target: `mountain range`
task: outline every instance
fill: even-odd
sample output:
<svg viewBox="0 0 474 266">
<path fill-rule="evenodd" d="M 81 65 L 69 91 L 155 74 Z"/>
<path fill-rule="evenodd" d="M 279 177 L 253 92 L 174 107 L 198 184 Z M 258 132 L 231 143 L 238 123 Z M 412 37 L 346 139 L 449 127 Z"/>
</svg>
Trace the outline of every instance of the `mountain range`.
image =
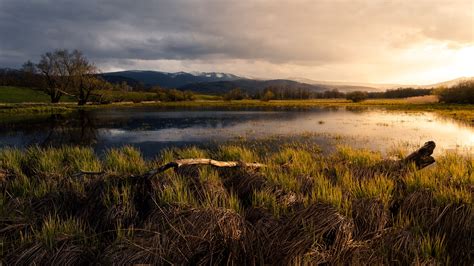
<svg viewBox="0 0 474 266">
<path fill-rule="evenodd" d="M 212 72 L 199 72 L 195 73 L 179 72 L 174 73 L 154 71 L 147 71 L 133 70 L 131 71 L 125 71 L 104 73 L 100 75 L 108 81 L 115 82 L 119 80 L 122 80 L 127 82 L 133 80 L 144 85 L 146 87 L 159 86 L 167 88 L 179 88 L 186 85 L 196 83 L 206 82 L 229 81 L 240 79 L 242 78 L 232 74 Z"/>
<path fill-rule="evenodd" d="M 168 88 L 176 88 L 182 90 L 191 90 L 195 92 L 201 93 L 220 94 L 225 93 L 234 88 L 240 88 L 252 94 L 271 86 L 295 89 L 301 88 L 312 92 L 321 92 L 329 90 L 336 89 L 342 92 L 355 91 L 366 91 L 373 92 L 402 87 L 425 88 L 431 88 L 441 86 L 452 86 L 464 80 L 473 78 L 460 78 L 440 83 L 425 85 L 380 84 L 365 83 L 347 82 L 318 81 L 300 78 L 275 79 L 267 80 L 247 78 L 227 73 L 215 72 L 195 72 L 191 73 L 185 72 L 178 72 L 174 73 L 166 72 L 143 70 L 131 70 L 129 71 L 110 72 L 99 74 L 106 80 L 113 83 L 125 82 L 131 86 L 140 85 L 146 88 L 157 86 Z"/>
</svg>

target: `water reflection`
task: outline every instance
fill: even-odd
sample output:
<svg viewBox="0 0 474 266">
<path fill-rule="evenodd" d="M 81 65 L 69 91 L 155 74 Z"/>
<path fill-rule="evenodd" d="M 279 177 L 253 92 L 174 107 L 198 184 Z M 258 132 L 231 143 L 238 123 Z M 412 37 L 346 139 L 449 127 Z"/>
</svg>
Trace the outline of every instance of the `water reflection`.
<svg viewBox="0 0 474 266">
<path fill-rule="evenodd" d="M 68 144 L 85 146 L 86 145 L 93 145 L 97 143 L 98 135 L 98 128 L 91 114 L 82 110 L 70 115 L 53 114 L 46 117 L 38 118 L 30 118 L 15 122 L 4 123 L 0 123 L 0 146 L 8 145 L 22 147 L 33 145 L 57 147 Z"/>
<path fill-rule="evenodd" d="M 91 145 L 97 142 L 98 134 L 97 127 L 92 116 L 82 110 L 79 111 L 74 119 L 69 119 L 61 115 L 53 115 L 48 119 L 49 125 L 46 138 L 39 143 L 44 146 L 58 146 L 67 144 L 84 145 Z"/>
<path fill-rule="evenodd" d="M 308 137 L 303 133 L 335 134 L 354 138 L 371 148 L 382 150 L 391 145 L 402 142 L 423 143 L 427 140 L 435 140 L 441 150 L 460 149 L 472 152 L 474 145 L 474 129 L 449 120 L 442 119 L 430 113 L 411 113 L 393 112 L 371 109 L 326 108 L 303 111 L 271 111 L 249 110 L 232 111 L 224 110 L 177 110 L 169 111 L 147 108 L 137 108 L 133 109 L 110 109 L 79 111 L 69 115 L 53 115 L 46 117 L 31 117 L 10 122 L 3 121 L 0 125 L 0 146 L 11 146 L 24 147 L 34 144 L 45 146 L 58 146 L 67 144 L 93 146 L 97 151 L 129 143 L 138 147 L 146 154 L 156 154 L 160 149 L 171 146 L 179 146 L 195 144 L 217 143 L 238 138 L 257 139 L 272 136 L 293 136 Z"/>
</svg>

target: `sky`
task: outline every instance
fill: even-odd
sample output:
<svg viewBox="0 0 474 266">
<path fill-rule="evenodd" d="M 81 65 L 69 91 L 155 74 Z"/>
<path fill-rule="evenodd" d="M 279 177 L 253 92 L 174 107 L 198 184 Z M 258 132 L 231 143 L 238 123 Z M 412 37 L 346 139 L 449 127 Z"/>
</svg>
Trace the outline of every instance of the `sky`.
<svg viewBox="0 0 474 266">
<path fill-rule="evenodd" d="M 41 54 L 58 48 L 79 49 L 104 72 L 111 71 L 141 69 L 174 72 L 183 71 L 226 72 L 247 77 L 266 78 L 305 78 L 314 80 L 412 84 L 431 84 L 464 76 L 474 76 L 474 0 L 242 0 L 66 0 L 0 0 L 0 67 L 20 67 L 26 60 L 38 61 Z"/>
</svg>

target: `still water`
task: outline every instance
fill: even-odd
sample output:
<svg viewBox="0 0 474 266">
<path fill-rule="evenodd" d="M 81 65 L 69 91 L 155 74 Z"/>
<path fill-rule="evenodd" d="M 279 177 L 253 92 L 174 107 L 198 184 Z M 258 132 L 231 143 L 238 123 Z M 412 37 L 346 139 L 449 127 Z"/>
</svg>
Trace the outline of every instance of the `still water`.
<svg viewBox="0 0 474 266">
<path fill-rule="evenodd" d="M 474 128 L 427 112 L 411 113 L 387 111 L 376 109 L 354 110 L 343 108 L 324 108 L 301 111 L 229 110 L 164 110 L 149 108 L 124 108 L 122 109 L 106 109 L 83 111 L 67 115 L 51 115 L 31 117 L 23 117 L 13 116 L 0 118 L 0 147 L 10 146 L 25 147 L 31 145 L 54 146 L 69 144 L 91 146 L 99 153 L 108 148 L 121 146 L 127 144 L 138 147 L 148 157 L 157 154 L 161 149 L 174 146 L 217 144 L 238 139 L 258 140 L 273 137 L 284 137 L 301 138 L 338 136 L 351 140 L 346 143 L 383 151 L 388 147 L 403 143 L 417 145 L 433 139 L 438 145 L 437 151 L 454 150 L 470 153 L 474 152 Z"/>
</svg>

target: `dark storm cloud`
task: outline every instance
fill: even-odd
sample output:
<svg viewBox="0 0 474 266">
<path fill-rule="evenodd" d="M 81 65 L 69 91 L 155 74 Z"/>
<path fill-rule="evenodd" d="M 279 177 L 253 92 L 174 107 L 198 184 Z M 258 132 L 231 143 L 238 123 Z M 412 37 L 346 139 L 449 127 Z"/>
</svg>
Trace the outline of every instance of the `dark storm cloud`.
<svg viewBox="0 0 474 266">
<path fill-rule="evenodd" d="M 252 0 L 163 0 L 159 1 L 89 0 L 62 1 L 42 0 L 33 1 L 17 0 L 0 0 L 0 66 L 17 66 L 28 59 L 37 60 L 42 53 L 57 48 L 81 49 L 92 59 L 102 63 L 129 60 L 215 60 L 247 60 L 276 64 L 292 64 L 313 66 L 352 62 L 375 62 L 388 55 L 395 55 L 405 48 L 428 41 L 446 42 L 449 47 L 461 47 L 472 44 L 472 0 L 450 1 L 446 0 L 424 1 L 384 1 L 362 0 L 358 1 Z"/>
</svg>

